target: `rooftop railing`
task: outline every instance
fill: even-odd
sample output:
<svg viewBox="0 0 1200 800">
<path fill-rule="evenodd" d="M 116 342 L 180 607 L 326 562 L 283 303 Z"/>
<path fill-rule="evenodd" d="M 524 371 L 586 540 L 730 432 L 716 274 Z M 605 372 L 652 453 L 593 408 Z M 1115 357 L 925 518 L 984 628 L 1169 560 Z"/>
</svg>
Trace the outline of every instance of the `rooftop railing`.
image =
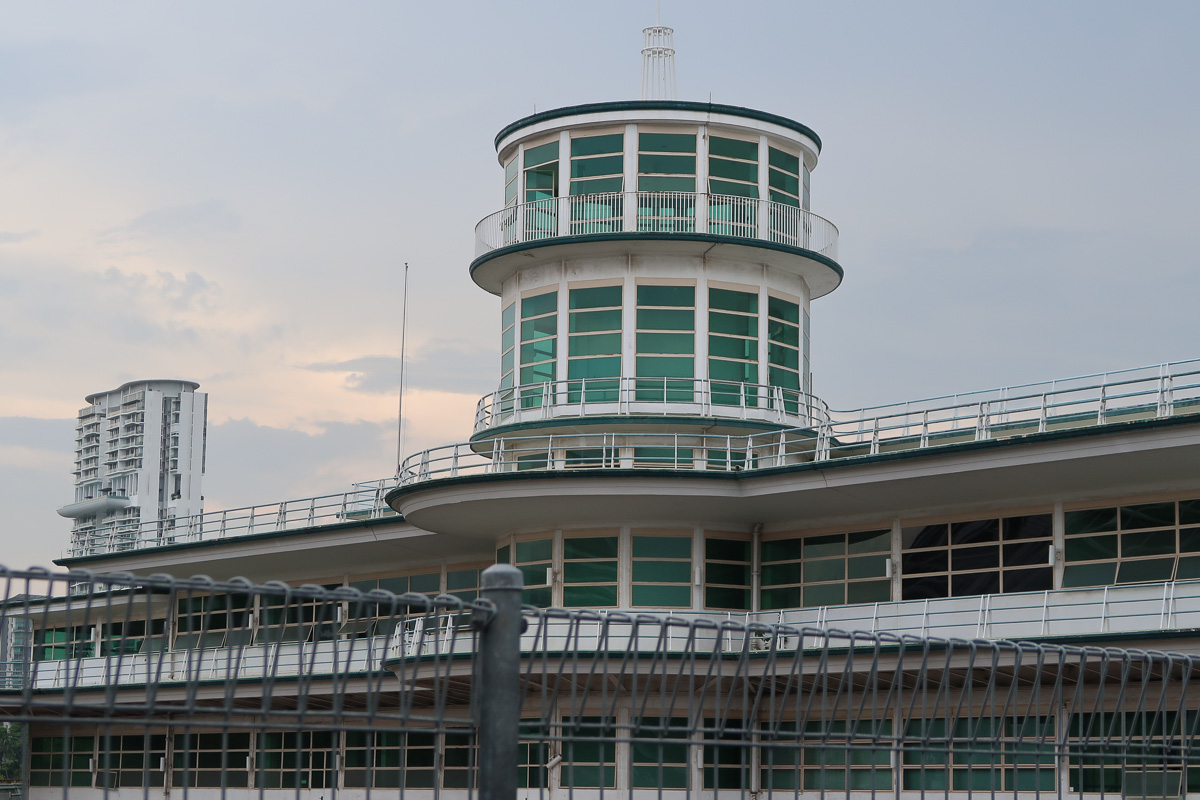
<svg viewBox="0 0 1200 800">
<path fill-rule="evenodd" d="M 397 516 L 382 498 L 394 485 L 394 479 L 381 479 L 374 481 L 357 483 L 347 492 L 210 512 L 189 516 L 151 520 L 145 522 L 119 521 L 111 525 L 90 527 L 74 532 L 69 557 L 81 557 L 193 542 L 221 540 L 234 537 L 308 528 L 326 525 Z"/>
<path fill-rule="evenodd" d="M 624 233 L 646 233 L 707 234 L 771 242 L 809 250 L 836 261 L 838 230 L 830 221 L 796 206 L 765 200 L 726 195 L 686 192 L 640 192 L 627 191 L 566 196 L 517 204 L 484 217 L 476 226 L 476 257 L 507 246 L 570 236 Z"/>
<path fill-rule="evenodd" d="M 798 390 L 769 385 L 684 378 L 641 378 L 615 377 L 554 381 L 502 389 L 481 398 L 477 405 L 474 429 L 476 434 L 498 426 L 547 420 L 601 415 L 624 416 L 691 416 L 746 420 L 794 426 L 812 426 L 828 419 L 828 408 L 817 398 Z"/>
<path fill-rule="evenodd" d="M 467 443 L 446 445 L 410 455 L 402 462 L 399 478 L 402 486 L 446 478 L 537 470 L 647 469 L 736 471 L 762 469 L 975 442 L 1200 413 L 1200 359 L 1181 362 L 850 411 L 830 411 L 809 424 L 783 430 L 743 436 L 720 436 L 700 434 L 626 433 L 503 436 L 490 439 L 486 451 Z M 533 387 L 517 387 L 517 397 Z"/>
</svg>

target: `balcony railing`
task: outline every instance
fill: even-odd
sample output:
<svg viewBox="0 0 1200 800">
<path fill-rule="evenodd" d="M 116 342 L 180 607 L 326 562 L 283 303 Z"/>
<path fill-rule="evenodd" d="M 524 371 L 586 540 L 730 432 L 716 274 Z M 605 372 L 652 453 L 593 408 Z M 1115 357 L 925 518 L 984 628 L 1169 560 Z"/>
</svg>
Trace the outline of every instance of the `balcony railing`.
<svg viewBox="0 0 1200 800">
<path fill-rule="evenodd" d="M 828 419 L 828 409 L 819 399 L 798 390 L 766 385 L 683 378 L 619 378 L 615 377 L 554 381 L 503 389 L 481 398 L 477 405 L 474 429 L 476 434 L 498 426 L 543 420 L 603 415 L 693 416 L 757 421 L 801 427 L 812 427 Z"/>
<path fill-rule="evenodd" d="M 771 242 L 806 249 L 836 261 L 838 230 L 830 221 L 798 207 L 770 201 L 736 196 L 685 192 L 611 192 L 568 196 L 517 204 L 487 216 L 476 225 L 476 257 L 509 246 L 561 237 L 613 233 L 651 233 L 708 234 Z"/>
<path fill-rule="evenodd" d="M 844 412 L 835 411 L 819 416 L 812 425 L 746 436 L 721 436 L 698 434 L 624 433 L 571 434 L 492 438 L 486 451 L 479 451 L 469 443 L 451 444 L 410 455 L 400 467 L 400 483 L 406 485 L 453 477 L 539 470 L 616 469 L 718 470 L 739 471 L 866 456 L 949 445 L 1200 413 L 1200 359 L 1170 364 Z"/>
</svg>

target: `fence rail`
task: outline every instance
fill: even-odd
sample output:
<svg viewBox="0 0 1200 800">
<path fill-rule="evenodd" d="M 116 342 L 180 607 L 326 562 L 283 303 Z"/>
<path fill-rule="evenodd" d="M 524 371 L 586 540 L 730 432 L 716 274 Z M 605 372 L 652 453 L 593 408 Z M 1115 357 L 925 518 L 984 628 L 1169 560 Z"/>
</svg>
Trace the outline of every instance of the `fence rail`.
<svg viewBox="0 0 1200 800">
<path fill-rule="evenodd" d="M 1200 413 L 1200 359 L 1156 366 L 858 410 L 816 413 L 813 424 L 778 431 L 742 436 L 687 435 L 624 433 L 518 436 L 489 438 L 485 447 L 464 443 L 446 445 L 407 456 L 400 467 L 400 484 L 405 485 L 452 477 L 532 470 L 605 469 L 645 469 L 735 471 L 761 469 L 1059 431 Z M 535 386 L 514 388 L 517 403 L 524 392 L 542 391 Z"/>
<path fill-rule="evenodd" d="M 476 257 L 507 246 L 571 236 L 611 233 L 703 233 L 744 239 L 763 240 L 809 250 L 835 261 L 837 257 L 838 230 L 830 221 L 796 206 L 765 200 L 735 196 L 688 192 L 635 192 L 629 191 L 576 195 L 519 203 L 484 217 L 476 226 Z"/>
<path fill-rule="evenodd" d="M 854 631 L 815 626 L 654 614 L 519 608 L 520 572 L 506 564 L 486 571 L 481 601 L 273 584 L 1 571 L 0 631 L 19 623 L 33 637 L 31 653 L 78 644 L 73 627 L 96 628 L 113 678 L 165 609 L 184 609 L 201 634 L 230 628 L 248 596 L 261 601 L 282 648 L 292 627 L 320 627 L 349 604 L 358 616 L 381 616 L 397 624 L 385 650 L 343 672 L 300 659 L 295 673 L 259 672 L 232 656 L 215 668 L 186 669 L 176 680 L 94 681 L 79 655 L 62 658 L 60 684 L 39 689 L 33 680 L 0 691 L 0 784 L 23 785 L 39 797 L 71 790 L 171 791 L 216 797 L 304 790 L 368 797 L 412 790 L 489 800 L 609 795 L 687 797 L 840 795 L 1049 796 L 1179 798 L 1200 778 L 1200 661 L 1190 654 Z M 452 632 L 448 648 L 427 630 Z M 46 662 L 28 660 L 29 676 Z"/>
<path fill-rule="evenodd" d="M 758 421 L 809 427 L 828 421 L 828 409 L 821 400 L 800 390 L 760 384 L 685 378 L 642 378 L 614 377 L 553 381 L 501 389 L 480 399 L 477 405 L 474 428 L 476 434 L 498 426 L 538 420 L 601 415 L 629 416 L 635 415 L 698 416 Z"/>
</svg>

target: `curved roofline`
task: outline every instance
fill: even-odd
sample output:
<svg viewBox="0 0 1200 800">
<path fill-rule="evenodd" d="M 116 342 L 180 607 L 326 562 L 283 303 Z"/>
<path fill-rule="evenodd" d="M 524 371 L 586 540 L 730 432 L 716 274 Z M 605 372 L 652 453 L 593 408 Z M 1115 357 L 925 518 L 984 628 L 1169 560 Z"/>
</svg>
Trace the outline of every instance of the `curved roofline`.
<svg viewBox="0 0 1200 800">
<path fill-rule="evenodd" d="M 822 147 L 821 139 L 811 128 L 796 121 L 776 114 L 738 106 L 707 102 L 668 100 L 638 100 L 591 103 L 569 106 L 536 113 L 517 120 L 501 129 L 494 139 L 494 146 L 498 149 L 504 139 L 520 129 L 545 121 L 584 114 L 634 110 L 668 110 L 726 114 L 776 124 L 794 131 L 811 139 L 815 143 L 818 155 Z"/>
<path fill-rule="evenodd" d="M 139 385 L 157 383 L 168 383 L 181 384 L 189 387 L 192 392 L 199 388 L 200 384 L 194 381 L 182 379 L 142 379 L 138 380 L 129 381 L 112 390 L 97 392 L 90 394 L 85 397 L 85 402 L 94 403 L 94 399 L 106 395 L 124 391 L 127 388 Z"/>
</svg>

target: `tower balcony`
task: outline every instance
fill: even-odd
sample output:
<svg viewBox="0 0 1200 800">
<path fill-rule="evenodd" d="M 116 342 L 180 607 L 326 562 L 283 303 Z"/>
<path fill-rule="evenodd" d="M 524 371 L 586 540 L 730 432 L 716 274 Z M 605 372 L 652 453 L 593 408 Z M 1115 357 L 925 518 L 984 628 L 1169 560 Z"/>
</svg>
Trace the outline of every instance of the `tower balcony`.
<svg viewBox="0 0 1200 800">
<path fill-rule="evenodd" d="M 470 268 L 473 277 L 483 287 L 496 293 L 505 278 L 521 267 L 529 266 L 528 258 L 513 261 L 505 256 L 534 256 L 533 250 L 549 249 L 553 258 L 576 245 L 585 245 L 591 255 L 604 252 L 603 243 L 657 243 L 659 248 L 674 252 L 696 252 L 789 267 L 804 276 L 816 298 L 834 290 L 844 274 L 837 260 L 838 230 L 831 221 L 791 204 L 739 196 L 677 191 L 627 191 L 574 195 L 514 204 L 483 218 L 476 226 L 476 257 Z"/>
<path fill-rule="evenodd" d="M 486 439 L 502 431 L 588 422 L 624 423 L 651 423 L 670 428 L 672 421 L 697 420 L 709 428 L 725 426 L 743 431 L 748 425 L 761 430 L 815 427 L 829 420 L 829 409 L 820 399 L 798 390 L 768 385 L 685 378 L 648 378 L 614 377 L 555 381 L 500 389 L 478 400 L 472 440 Z"/>
</svg>

